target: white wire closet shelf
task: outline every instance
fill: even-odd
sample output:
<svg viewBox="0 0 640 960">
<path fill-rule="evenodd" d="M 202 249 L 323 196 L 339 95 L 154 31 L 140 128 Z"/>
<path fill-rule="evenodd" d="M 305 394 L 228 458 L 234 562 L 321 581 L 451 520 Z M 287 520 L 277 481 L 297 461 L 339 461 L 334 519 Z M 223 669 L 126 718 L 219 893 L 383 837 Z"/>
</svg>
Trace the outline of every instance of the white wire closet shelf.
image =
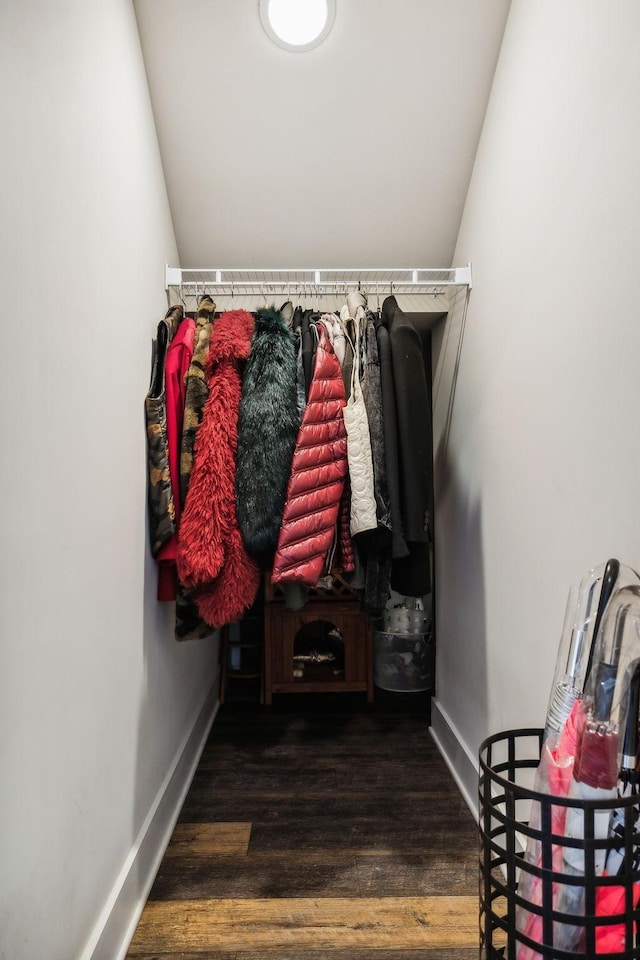
<svg viewBox="0 0 640 960">
<path fill-rule="evenodd" d="M 308 294 L 343 294 L 355 289 L 382 294 L 393 293 L 417 295 L 446 293 L 450 288 L 465 287 L 470 290 L 472 286 L 472 272 L 470 263 L 460 268 L 399 268 L 295 269 L 183 268 L 166 266 L 166 289 L 178 288 L 185 295 L 211 294 L 215 296 L 254 295 L 283 295 L 288 298 Z"/>
</svg>

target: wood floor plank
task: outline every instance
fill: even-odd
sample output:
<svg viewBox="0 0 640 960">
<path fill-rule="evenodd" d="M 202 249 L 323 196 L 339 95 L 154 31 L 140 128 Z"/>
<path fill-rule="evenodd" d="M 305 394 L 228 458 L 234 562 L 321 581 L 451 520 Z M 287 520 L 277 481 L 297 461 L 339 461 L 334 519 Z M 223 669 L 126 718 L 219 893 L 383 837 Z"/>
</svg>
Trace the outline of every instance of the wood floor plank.
<svg viewBox="0 0 640 960">
<path fill-rule="evenodd" d="M 478 864 L 467 856 L 449 856 L 446 851 L 439 851 L 438 855 L 426 854 L 415 855 L 395 853 L 391 856 L 357 858 L 356 866 L 360 895 L 378 897 L 391 895 L 400 897 L 450 895 L 476 897 L 478 889 Z"/>
<path fill-rule="evenodd" d="M 200 855 L 213 856 L 246 856 L 248 849 L 251 832 L 251 822 L 184 823 L 177 824 L 165 854 L 168 857 L 196 856 Z"/>
<path fill-rule="evenodd" d="M 253 851 L 247 858 L 194 857 L 186 856 L 161 865 L 149 896 L 149 900 L 171 900 L 313 896 L 317 897 L 354 896 L 425 896 L 450 894 L 475 895 L 478 885 L 478 868 L 471 851 L 442 849 L 417 854 L 385 849 L 356 849 L 335 851 L 317 850 L 293 852 L 288 850 Z"/>
<path fill-rule="evenodd" d="M 390 759 L 426 755 L 437 756 L 437 750 L 428 732 L 428 727 L 423 718 L 366 716 L 362 714 L 334 717 L 324 714 L 313 717 L 283 717 L 278 715 L 254 717 L 235 714 L 217 719 L 211 736 L 203 751 L 201 762 L 203 770 L 213 755 L 220 761 L 228 760 L 237 766 L 240 758 L 263 759 L 306 759 L 310 762 L 353 755 L 374 756 L 380 759 Z"/>
<path fill-rule="evenodd" d="M 149 900 L 175 900 L 237 898 L 247 899 L 308 896 L 321 897 L 341 897 L 356 896 L 364 893 L 363 872 L 355 857 L 334 859 L 320 853 L 310 857 L 293 856 L 288 852 L 284 855 L 271 857 L 253 853 L 247 858 L 186 858 L 171 864 L 162 864 L 149 896 Z"/>
<path fill-rule="evenodd" d="M 415 756 L 383 760 L 372 751 L 368 756 L 348 754 L 343 757 L 327 756 L 315 759 L 303 755 L 275 758 L 245 760 L 239 769 L 237 756 L 234 761 L 217 759 L 211 754 L 206 763 L 202 761 L 193 782 L 194 789 L 208 789 L 212 796 L 229 789 L 262 790 L 266 792 L 292 792 L 319 793 L 338 790 L 360 794 L 375 790 L 382 793 L 398 793 L 398 785 L 413 793 L 435 794 L 450 787 L 450 773 L 427 757 Z"/>
<path fill-rule="evenodd" d="M 292 818 L 263 822 L 254 822 L 252 833 L 252 849 L 262 850 L 287 848 L 293 850 L 316 849 L 323 845 L 351 847 L 361 845 L 371 848 L 394 849 L 400 852 L 413 852 L 436 846 L 442 851 L 457 840 L 450 827 L 433 826 L 432 830 L 421 833 L 412 822 L 379 821 L 372 817 L 334 818 L 317 816 L 306 821 L 298 818 Z"/>
<path fill-rule="evenodd" d="M 289 960 L 478 960 L 478 946 L 470 948 L 447 948 L 437 947 L 433 949 L 422 947 L 416 950 L 404 948 L 398 949 L 353 948 L 343 949 L 337 947 L 327 950 L 318 951 L 311 949 L 302 951 L 296 950 L 294 957 L 290 956 Z M 251 950 L 236 954 L 236 960 L 274 960 L 274 952 L 258 951 Z M 218 955 L 207 953 L 203 955 L 196 955 L 199 960 L 218 960 Z M 163 955 L 162 960 L 174 960 Z"/>
<path fill-rule="evenodd" d="M 361 826 L 375 823 L 378 831 L 392 838 L 400 837 L 408 831 L 412 832 L 418 842 L 426 841 L 437 823 L 439 828 L 456 830 L 473 822 L 461 797 L 452 795 L 450 790 L 419 797 L 407 796 L 400 784 L 397 793 L 389 797 L 381 797 L 377 794 L 364 793 L 355 797 L 334 791 L 326 795 L 305 794 L 303 789 L 299 794 L 266 795 L 242 793 L 214 796 L 206 787 L 194 785 L 188 795 L 180 815 L 180 822 L 202 822 L 233 820 L 252 822 L 254 833 L 259 829 L 286 830 L 303 823 L 314 829 L 326 828 L 336 836 L 336 843 L 341 843 Z M 298 845 L 292 834 L 292 847 Z"/>
<path fill-rule="evenodd" d="M 445 896 L 421 898 L 282 898 L 273 900 L 225 899 L 179 902 L 149 902 L 144 910 L 129 951 L 131 958 L 155 952 L 159 955 L 179 949 L 187 954 L 216 949 L 242 954 L 252 949 L 259 949 L 280 956 L 305 948 L 330 951 L 336 944 L 373 949 L 431 949 L 470 948 L 477 944 L 477 901 L 475 897 Z"/>
<path fill-rule="evenodd" d="M 478 947 L 445 949 L 438 947 L 433 950 L 429 948 L 391 950 L 366 948 L 362 950 L 357 948 L 345 950 L 338 948 L 326 950 L 302 950 L 296 947 L 295 954 L 289 954 L 289 960 L 478 960 Z M 208 950 L 195 952 L 154 952 L 136 955 L 136 960 L 274 960 L 274 951 L 253 950 L 232 952 Z"/>
<path fill-rule="evenodd" d="M 192 782 L 192 790 L 194 794 L 214 799 L 221 796 L 228 796 L 231 792 L 248 794 L 257 792 L 277 796 L 284 795 L 295 796 L 302 793 L 321 796 L 337 792 L 336 770 L 332 768 L 313 770 L 301 764 L 298 769 L 282 769 L 276 761 L 269 764 L 249 764 L 243 769 L 234 769 L 230 766 L 199 770 Z"/>
<path fill-rule="evenodd" d="M 323 786 L 305 784 L 301 777 L 298 787 L 295 782 L 279 787 L 269 782 L 269 778 L 265 777 L 266 785 L 261 785 L 257 777 L 252 783 L 246 783 L 241 791 L 241 799 L 246 804 L 251 803 L 253 798 L 267 802 L 278 802 L 282 799 L 291 802 L 297 802 L 298 807 L 309 801 L 314 801 L 322 805 L 328 801 L 332 802 L 338 795 L 348 802 L 356 809 L 371 800 L 372 789 L 367 790 L 345 787 L 338 788 L 333 784 L 327 783 Z M 430 784 L 420 788 L 409 786 L 394 789 L 390 787 L 386 790 L 375 789 L 380 802 L 386 799 L 390 805 L 400 797 L 407 803 L 421 803 L 425 806 L 442 804 L 445 800 L 442 794 L 447 794 L 446 799 L 458 809 L 463 802 L 449 796 L 449 784 Z M 195 807 L 208 805 L 211 810 L 226 808 L 231 800 L 231 795 L 234 790 L 231 786 L 232 778 L 221 777 L 219 781 L 207 783 L 201 780 L 193 783 L 188 799 Z"/>
</svg>

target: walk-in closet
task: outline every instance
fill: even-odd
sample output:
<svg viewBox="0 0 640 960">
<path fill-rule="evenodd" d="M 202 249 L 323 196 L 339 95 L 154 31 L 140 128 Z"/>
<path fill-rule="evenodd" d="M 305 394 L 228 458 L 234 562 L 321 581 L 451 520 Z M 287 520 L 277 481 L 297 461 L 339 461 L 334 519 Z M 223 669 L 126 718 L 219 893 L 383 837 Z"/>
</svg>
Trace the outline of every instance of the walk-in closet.
<svg viewBox="0 0 640 960">
<path fill-rule="evenodd" d="M 490 735 L 543 725 L 569 586 L 608 557 L 640 570 L 636 516 L 640 467 L 635 425 L 640 339 L 634 283 L 639 255 L 640 8 L 631 0 L 455 0 L 299 0 L 28 0 L 0 4 L 3 91 L 2 212 L 2 575 L 0 957 L 15 960 L 423 960 L 475 960 L 479 950 L 478 787 L 481 745 Z"/>
</svg>

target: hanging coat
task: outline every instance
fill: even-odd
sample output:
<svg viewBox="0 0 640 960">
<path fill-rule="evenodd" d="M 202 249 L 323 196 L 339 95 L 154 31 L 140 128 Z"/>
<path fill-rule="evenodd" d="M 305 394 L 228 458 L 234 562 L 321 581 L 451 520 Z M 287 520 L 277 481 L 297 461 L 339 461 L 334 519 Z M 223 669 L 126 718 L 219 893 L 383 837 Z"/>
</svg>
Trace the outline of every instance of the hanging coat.
<svg viewBox="0 0 640 960">
<path fill-rule="evenodd" d="M 350 529 L 351 495 L 348 471 L 339 507 L 338 524 L 338 564 L 343 573 L 352 574 L 355 569 L 355 552 Z"/>
<path fill-rule="evenodd" d="M 409 557 L 395 564 L 392 573 L 391 584 L 394 589 L 407 596 L 422 596 L 430 591 L 430 567 L 429 544 L 431 532 L 431 514 L 433 494 L 432 463 L 432 422 L 430 396 L 425 367 L 421 335 L 399 307 L 394 297 L 387 297 L 383 304 L 383 315 L 388 321 L 396 397 L 400 471 L 400 492 L 404 535 L 409 549 Z"/>
<path fill-rule="evenodd" d="M 368 422 L 371 445 L 374 483 L 374 493 L 378 524 L 390 530 L 391 526 L 391 515 L 386 473 L 380 362 L 373 315 L 367 315 L 365 333 L 366 346 L 362 389 Z"/>
<path fill-rule="evenodd" d="M 312 310 L 304 310 L 302 316 L 300 327 L 301 332 L 302 352 L 302 361 L 304 374 L 306 399 L 308 399 L 313 373 L 314 356 L 316 345 L 315 336 L 311 324 Z"/>
<path fill-rule="evenodd" d="M 390 593 L 390 582 L 392 563 L 391 540 L 391 515 L 386 473 L 380 364 L 373 314 L 368 314 L 366 325 L 365 373 L 362 382 L 362 388 L 368 420 L 372 453 L 374 484 L 374 492 L 378 524 L 376 532 L 369 533 L 364 557 L 365 569 L 365 582 L 362 606 L 366 613 L 374 619 L 382 616 Z"/>
<path fill-rule="evenodd" d="M 345 337 L 344 346 L 344 358 L 342 361 L 342 369 L 343 381 L 345 389 L 345 397 L 347 401 L 350 399 L 353 364 L 353 355 L 354 325 L 352 320 L 346 319 L 344 322 L 341 320 Z M 341 310 L 341 317 L 345 314 Z"/>
<path fill-rule="evenodd" d="M 157 556 L 159 566 L 158 599 L 162 601 L 176 600 L 176 563 L 182 502 L 180 488 L 180 457 L 185 398 L 185 376 L 192 358 L 195 329 L 195 321 L 189 317 L 184 317 L 173 339 L 167 355 L 166 366 L 166 402 L 168 453 L 172 492 L 174 503 L 176 531 L 169 540 L 163 544 Z"/>
<path fill-rule="evenodd" d="M 215 302 L 206 294 L 200 299 L 196 316 L 196 328 L 192 358 L 185 380 L 185 398 L 180 463 L 180 482 L 182 503 L 185 504 L 192 469 L 195 439 L 202 419 L 204 407 L 208 393 L 204 369 L 209 350 L 215 307 Z"/>
<path fill-rule="evenodd" d="M 364 532 L 377 529 L 377 523 L 372 456 L 368 420 L 360 380 L 361 347 L 366 321 L 364 310 L 365 298 L 362 293 L 351 293 L 348 297 L 348 303 L 340 310 L 344 328 L 348 320 L 352 320 L 354 324 L 353 363 L 350 395 L 344 410 L 344 417 L 347 434 L 347 447 L 349 472 L 351 491 L 351 535 L 355 536 Z"/>
<path fill-rule="evenodd" d="M 392 556 L 395 560 L 408 556 L 409 551 L 403 533 L 403 528 L 400 497 L 400 473 L 396 401 L 390 336 L 388 326 L 390 320 L 389 311 L 384 311 L 376 320 L 376 335 L 380 365 L 380 376 L 385 462 L 385 472 L 389 497 L 391 530 L 392 534 Z"/>
<path fill-rule="evenodd" d="M 346 434 L 343 417 L 345 399 L 340 366 L 323 325 L 318 324 L 318 343 L 308 399 L 297 439 L 287 491 L 287 496 L 272 574 L 272 582 L 295 582 L 314 587 L 323 571 L 326 555 L 334 539 L 338 511 L 347 471 Z"/>
<path fill-rule="evenodd" d="M 192 468 L 195 439 L 201 422 L 208 391 L 204 371 L 204 365 L 208 355 L 215 308 L 215 304 L 209 295 L 205 294 L 199 301 L 196 316 L 196 327 L 192 359 L 184 381 L 185 397 L 180 459 L 180 486 L 181 504 L 185 505 Z M 176 588 L 175 633 L 176 640 L 199 639 L 211 633 L 211 627 L 202 621 L 192 592 L 179 581 Z"/>
<path fill-rule="evenodd" d="M 296 357 L 296 380 L 297 402 L 299 418 L 301 419 L 306 403 L 307 392 L 304 371 L 302 352 L 302 319 L 303 313 L 302 309 L 299 305 L 294 311 L 291 324 L 291 327 L 295 341 Z"/>
<path fill-rule="evenodd" d="M 332 346 L 341 368 L 344 362 L 345 358 L 346 337 L 344 329 L 340 317 L 335 313 L 326 313 L 321 315 L 320 320 L 324 324 L 331 341 Z"/>
<path fill-rule="evenodd" d="M 407 540 L 415 542 L 427 542 L 429 538 L 432 495 L 432 425 L 430 395 L 427 380 L 421 335 L 391 296 L 385 300 L 383 307 L 393 308 L 389 326 L 396 397 L 401 470 L 401 497 L 404 533 Z"/>
<path fill-rule="evenodd" d="M 338 535 L 336 561 L 343 573 L 353 573 L 355 566 L 355 556 L 350 527 L 351 509 L 351 492 L 348 471 L 347 473 L 339 508 L 337 527 Z M 341 368 L 345 358 L 346 337 L 342 322 L 339 316 L 334 313 L 321 315 L 320 321 L 324 326 Z"/>
<path fill-rule="evenodd" d="M 300 422 L 297 400 L 295 339 L 282 314 L 272 308 L 257 311 L 250 356 L 244 370 L 239 414 L 236 480 L 237 515 L 244 542 L 249 554 L 267 570 L 270 566 L 276 550 L 293 454 Z"/>
<path fill-rule="evenodd" d="M 165 363 L 170 344 L 183 317 L 182 307 L 174 306 L 168 310 L 165 316 L 158 324 L 156 337 L 153 344 L 153 356 L 150 386 L 145 399 L 145 414 L 147 434 L 149 527 L 152 553 L 156 557 L 162 545 L 176 533 L 175 510 L 170 476 L 166 408 Z"/>
<path fill-rule="evenodd" d="M 194 464 L 180 529 L 178 560 L 178 574 L 184 585 L 196 588 L 195 595 L 201 617 L 214 628 L 239 618 L 255 599 L 260 577 L 258 568 L 245 550 L 237 520 L 235 498 L 235 465 L 242 371 L 249 354 L 254 325 L 253 317 L 246 310 L 224 312 L 214 325 L 205 370 L 208 393 L 202 421 L 196 437 Z"/>
</svg>

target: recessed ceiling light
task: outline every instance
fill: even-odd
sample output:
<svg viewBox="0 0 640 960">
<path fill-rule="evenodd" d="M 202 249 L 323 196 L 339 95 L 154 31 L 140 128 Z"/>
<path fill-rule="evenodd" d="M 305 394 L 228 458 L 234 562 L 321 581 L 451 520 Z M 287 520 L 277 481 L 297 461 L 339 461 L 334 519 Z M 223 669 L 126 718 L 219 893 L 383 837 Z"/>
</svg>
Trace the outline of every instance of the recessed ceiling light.
<svg viewBox="0 0 640 960">
<path fill-rule="evenodd" d="M 321 43 L 329 33 L 334 21 L 336 4 L 335 0 L 260 0 L 259 6 L 262 23 L 267 35 L 280 46 L 286 49 L 299 52 L 311 49 Z"/>
</svg>

